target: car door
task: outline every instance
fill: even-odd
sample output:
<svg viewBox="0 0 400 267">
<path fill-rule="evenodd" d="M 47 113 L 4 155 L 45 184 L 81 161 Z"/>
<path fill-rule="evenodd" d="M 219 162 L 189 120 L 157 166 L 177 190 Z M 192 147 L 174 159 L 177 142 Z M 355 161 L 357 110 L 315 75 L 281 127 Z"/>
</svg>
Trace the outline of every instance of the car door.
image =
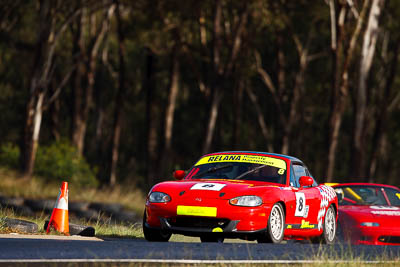
<svg viewBox="0 0 400 267">
<path fill-rule="evenodd" d="M 291 168 L 292 175 L 290 184 L 292 188 L 292 202 L 289 206 L 294 207 L 288 211 L 291 214 L 288 214 L 287 227 L 288 229 L 299 230 L 299 232 L 307 230 L 317 229 L 318 225 L 317 222 L 319 202 L 319 190 L 314 186 L 318 185 L 315 183 L 309 187 L 301 187 L 299 183 L 300 176 L 311 176 L 308 170 L 302 163 L 298 162 L 293 162 Z"/>
</svg>

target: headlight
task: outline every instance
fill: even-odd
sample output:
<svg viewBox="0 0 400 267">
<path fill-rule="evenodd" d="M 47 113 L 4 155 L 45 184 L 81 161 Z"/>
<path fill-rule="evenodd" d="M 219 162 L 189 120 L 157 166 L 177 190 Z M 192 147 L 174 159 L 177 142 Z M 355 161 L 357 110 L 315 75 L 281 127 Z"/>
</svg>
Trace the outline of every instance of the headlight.
<svg viewBox="0 0 400 267">
<path fill-rule="evenodd" d="M 252 207 L 259 206 L 262 204 L 262 200 L 260 197 L 256 196 L 241 196 L 239 197 L 238 197 L 230 199 L 229 203 L 232 205 L 241 206 L 245 206 Z"/>
<path fill-rule="evenodd" d="M 165 203 L 170 201 L 171 199 L 171 197 L 167 194 L 160 192 L 152 192 L 149 196 L 149 201 L 153 203 Z"/>
<path fill-rule="evenodd" d="M 364 222 L 360 223 L 361 226 L 372 227 L 378 227 L 380 226 L 379 223 L 373 222 Z"/>
</svg>

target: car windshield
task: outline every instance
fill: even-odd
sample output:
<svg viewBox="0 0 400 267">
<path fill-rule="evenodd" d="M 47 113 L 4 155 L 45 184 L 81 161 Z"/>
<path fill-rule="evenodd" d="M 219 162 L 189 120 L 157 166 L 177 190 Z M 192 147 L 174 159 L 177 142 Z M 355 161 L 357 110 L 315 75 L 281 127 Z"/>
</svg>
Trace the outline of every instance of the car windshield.
<svg viewBox="0 0 400 267">
<path fill-rule="evenodd" d="M 335 190 L 338 196 L 339 205 L 385 205 L 400 206 L 400 191 L 393 188 L 376 186 L 351 185 L 353 186 L 338 186 L 334 187 Z"/>
<path fill-rule="evenodd" d="M 201 158 L 189 172 L 185 179 L 221 179 L 240 180 L 261 181 L 282 184 L 286 184 L 286 162 L 281 159 L 271 157 L 254 155 L 223 154 L 219 155 L 208 156 Z"/>
</svg>

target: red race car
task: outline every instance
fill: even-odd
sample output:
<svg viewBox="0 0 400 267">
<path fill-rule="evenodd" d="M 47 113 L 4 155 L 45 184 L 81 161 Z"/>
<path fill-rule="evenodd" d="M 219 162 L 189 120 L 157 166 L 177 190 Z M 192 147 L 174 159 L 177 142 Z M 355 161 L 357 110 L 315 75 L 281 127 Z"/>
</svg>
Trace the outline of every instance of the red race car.
<svg viewBox="0 0 400 267">
<path fill-rule="evenodd" d="M 354 244 L 385 245 L 400 245 L 400 189 L 394 186 L 368 183 L 345 183 L 341 184 L 330 184 L 335 190 L 338 196 L 339 202 L 339 218 L 338 235 L 345 241 Z"/>
<path fill-rule="evenodd" d="M 143 221 L 143 232 L 147 241 L 168 241 L 172 233 L 193 236 L 198 236 L 202 242 L 223 242 L 224 238 L 239 238 L 261 242 L 279 243 L 284 239 L 310 240 L 330 244 L 334 242 L 336 234 L 338 200 L 335 191 L 329 186 L 317 184 L 302 161 L 294 157 L 277 154 L 258 152 L 219 152 L 202 156 L 186 174 L 183 170 L 174 171 L 174 177 L 179 181 L 169 181 L 156 184 L 150 191 L 147 197 Z"/>
</svg>

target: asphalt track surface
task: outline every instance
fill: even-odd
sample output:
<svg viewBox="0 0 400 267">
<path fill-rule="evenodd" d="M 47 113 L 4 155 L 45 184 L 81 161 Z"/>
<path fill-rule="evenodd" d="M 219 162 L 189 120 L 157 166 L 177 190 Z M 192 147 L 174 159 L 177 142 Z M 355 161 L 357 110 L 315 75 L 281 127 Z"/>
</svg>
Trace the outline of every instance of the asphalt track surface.
<svg viewBox="0 0 400 267">
<path fill-rule="evenodd" d="M 44 236 L 22 235 L 0 235 L 0 265 L 9 262 L 91 262 L 139 262 L 194 263 L 212 263 L 220 261 L 227 263 L 254 262 L 272 262 L 276 263 L 305 262 L 323 259 L 333 261 L 351 261 L 356 260 L 368 262 L 384 261 L 394 262 L 400 260 L 400 246 L 351 246 L 343 244 L 337 244 L 332 246 L 289 242 L 285 244 L 260 244 L 252 242 L 230 243 L 171 242 L 166 243 L 158 242 L 150 242 L 140 239 L 105 239 L 82 237 Z"/>
</svg>

